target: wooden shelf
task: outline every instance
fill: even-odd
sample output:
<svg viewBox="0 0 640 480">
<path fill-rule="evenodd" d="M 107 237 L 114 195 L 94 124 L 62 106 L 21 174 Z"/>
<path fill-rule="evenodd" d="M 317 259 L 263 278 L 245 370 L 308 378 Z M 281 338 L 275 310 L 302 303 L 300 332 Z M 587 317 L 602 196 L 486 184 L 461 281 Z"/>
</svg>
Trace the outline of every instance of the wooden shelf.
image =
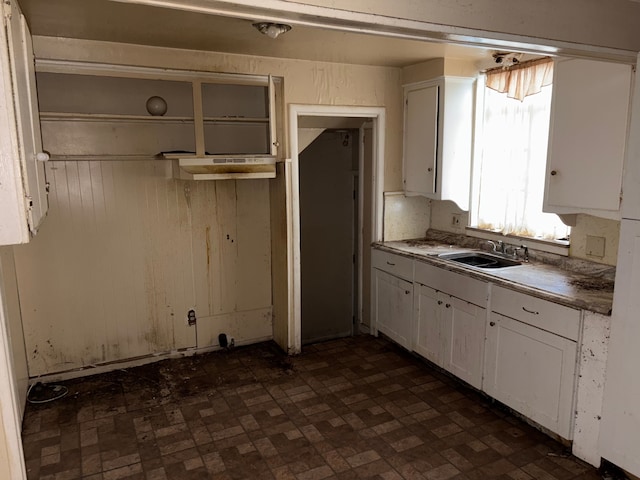
<svg viewBox="0 0 640 480">
<path fill-rule="evenodd" d="M 111 155 L 107 154 L 101 155 L 68 155 L 50 154 L 50 158 L 47 162 L 79 161 L 149 161 L 166 160 L 162 155 Z"/>
<path fill-rule="evenodd" d="M 79 113 L 48 112 L 40 112 L 40 119 L 44 121 L 68 121 L 91 122 L 120 122 L 143 123 L 194 123 L 193 117 L 169 116 L 132 115 L 115 114 Z"/>
<path fill-rule="evenodd" d="M 233 123 L 248 124 L 269 124 L 269 118 L 243 117 L 234 117 L 230 116 L 228 117 L 204 117 L 204 123 L 207 124 Z"/>
</svg>

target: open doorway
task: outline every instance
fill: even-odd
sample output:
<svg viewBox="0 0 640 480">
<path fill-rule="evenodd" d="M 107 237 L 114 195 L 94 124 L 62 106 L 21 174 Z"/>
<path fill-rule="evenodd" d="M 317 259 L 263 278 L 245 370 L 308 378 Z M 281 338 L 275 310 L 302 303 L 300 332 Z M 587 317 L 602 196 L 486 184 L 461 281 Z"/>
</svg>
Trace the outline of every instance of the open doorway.
<svg viewBox="0 0 640 480">
<path fill-rule="evenodd" d="M 307 147 L 299 155 L 300 191 L 301 288 L 301 340 L 303 345 L 330 339 L 353 335 L 358 314 L 357 292 L 358 268 L 358 215 L 359 129 L 326 129 Z"/>
<path fill-rule="evenodd" d="M 291 220 L 292 247 L 290 261 L 291 286 L 290 291 L 291 308 L 289 319 L 290 353 L 300 352 L 302 344 L 353 334 L 361 330 L 369 331 L 369 323 L 363 317 L 363 305 L 368 302 L 367 280 L 369 243 L 382 239 L 382 203 L 384 132 L 384 108 L 291 105 L 289 130 L 291 142 Z M 343 158 L 351 158 L 335 165 L 340 155 L 313 152 L 315 146 L 305 154 L 300 152 L 326 129 L 326 140 L 321 139 L 318 148 L 325 142 L 336 142 L 345 149 Z M 321 261 L 320 251 L 328 251 L 335 257 Z M 340 247 L 334 250 L 335 234 L 339 228 Z M 337 177 L 340 177 L 340 193 L 331 194 L 337 189 Z M 320 227 L 320 220 L 314 219 L 314 214 L 324 222 Z M 306 157 L 311 154 L 318 157 Z"/>
</svg>

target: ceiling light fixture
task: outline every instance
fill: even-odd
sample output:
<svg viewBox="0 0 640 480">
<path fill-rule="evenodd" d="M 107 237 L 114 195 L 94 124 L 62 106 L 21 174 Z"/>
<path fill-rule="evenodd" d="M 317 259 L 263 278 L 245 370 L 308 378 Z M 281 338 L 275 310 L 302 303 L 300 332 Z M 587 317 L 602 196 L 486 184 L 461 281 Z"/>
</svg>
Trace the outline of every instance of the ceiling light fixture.
<svg viewBox="0 0 640 480">
<path fill-rule="evenodd" d="M 287 32 L 292 28 L 290 25 L 277 23 L 265 22 L 253 23 L 254 27 L 263 34 L 271 38 L 275 39 L 280 35 Z"/>
</svg>

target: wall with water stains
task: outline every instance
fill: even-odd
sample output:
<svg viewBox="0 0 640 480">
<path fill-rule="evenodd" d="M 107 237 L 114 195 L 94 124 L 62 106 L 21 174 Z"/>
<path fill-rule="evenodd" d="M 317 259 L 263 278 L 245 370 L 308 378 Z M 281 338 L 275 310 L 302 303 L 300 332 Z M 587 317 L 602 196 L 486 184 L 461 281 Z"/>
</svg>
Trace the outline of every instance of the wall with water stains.
<svg viewBox="0 0 640 480">
<path fill-rule="evenodd" d="M 282 285 L 272 285 L 272 237 L 272 210 L 286 206 L 275 201 L 269 180 L 198 182 L 172 179 L 169 161 L 56 161 L 46 164 L 51 187 L 49 216 L 32 242 L 14 249 L 30 377 L 183 349 L 216 347 L 221 331 L 234 338 L 237 345 L 273 338 L 273 292 L 282 292 Z M 285 103 L 386 106 L 388 124 L 401 126 L 401 93 L 399 69 L 272 59 L 77 40 L 35 38 L 36 57 L 254 74 L 270 74 L 283 77 Z M 386 183 L 397 190 L 401 181 L 401 128 L 390 130 L 386 144 Z M 196 326 L 188 326 L 186 313 L 193 308 L 197 314 Z M 281 324 L 275 333 L 280 340 L 288 337 Z"/>
</svg>

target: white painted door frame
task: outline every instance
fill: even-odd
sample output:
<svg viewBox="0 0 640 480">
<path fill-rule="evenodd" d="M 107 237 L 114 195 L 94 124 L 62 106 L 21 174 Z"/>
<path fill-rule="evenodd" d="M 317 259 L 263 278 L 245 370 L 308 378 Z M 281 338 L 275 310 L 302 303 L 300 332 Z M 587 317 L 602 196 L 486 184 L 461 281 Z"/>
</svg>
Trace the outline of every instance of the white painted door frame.
<svg viewBox="0 0 640 480">
<path fill-rule="evenodd" d="M 0 446 L 5 443 L 9 463 L 8 468 L 12 476 L 12 480 L 22 480 L 27 478 L 22 443 L 21 428 L 22 422 L 15 378 L 12 351 L 9 335 L 7 305 L 2 272 L 3 266 L 0 262 L 0 386 L 0 409 L 1 423 L 4 427 L 4 431 L 0 430 Z"/>
<path fill-rule="evenodd" d="M 289 295 L 291 308 L 289 312 L 289 353 L 297 353 L 301 352 L 301 292 L 300 233 L 299 160 L 298 151 L 298 118 L 307 116 L 316 117 L 347 117 L 370 118 L 373 123 L 373 132 L 372 179 L 373 183 L 372 194 L 372 223 L 373 227 L 372 238 L 376 241 L 382 240 L 383 224 L 384 153 L 385 145 L 385 107 L 370 107 L 291 104 L 289 108 L 289 130 L 291 169 L 291 202 L 287 204 L 290 209 L 288 216 L 291 220 L 292 247 L 289 252 L 289 277 L 291 281 L 289 288 Z M 360 165 L 360 188 L 359 197 L 360 206 L 364 204 L 363 194 L 362 155 Z M 362 246 L 362 216 L 358 228 L 360 245 Z M 358 303 L 361 309 L 362 286 L 360 283 L 358 294 L 359 298 Z"/>
</svg>

